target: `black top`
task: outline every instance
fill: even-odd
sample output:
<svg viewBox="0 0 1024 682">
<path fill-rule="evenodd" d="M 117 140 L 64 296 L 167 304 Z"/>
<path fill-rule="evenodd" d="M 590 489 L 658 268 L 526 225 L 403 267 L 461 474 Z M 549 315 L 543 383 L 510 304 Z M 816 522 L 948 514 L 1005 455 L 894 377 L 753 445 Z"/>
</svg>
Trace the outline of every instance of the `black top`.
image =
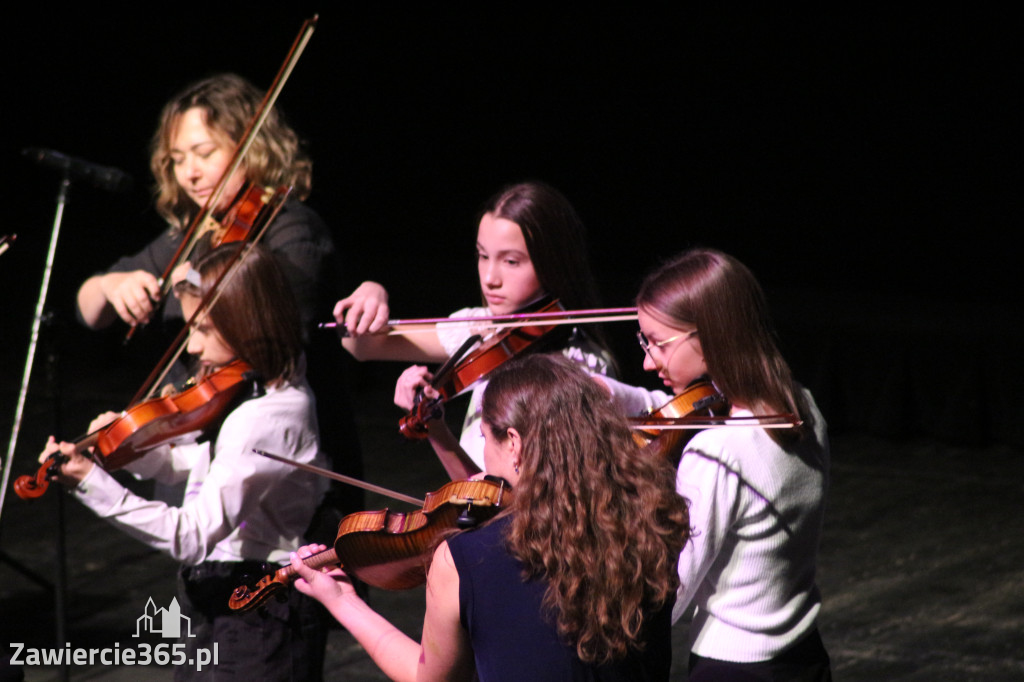
<svg viewBox="0 0 1024 682">
<path fill-rule="evenodd" d="M 297 200 L 288 199 L 267 230 L 260 242 L 274 253 L 292 288 L 298 303 L 305 337 L 316 319 L 329 317 L 339 288 L 334 284 L 337 273 L 335 248 L 328 228 L 317 213 Z M 172 233 L 169 228 L 136 254 L 122 257 L 111 266 L 108 272 L 127 272 L 143 270 L 160 278 L 183 240 L 183 232 Z M 167 296 L 163 314 L 165 319 L 181 318 L 181 307 L 176 297 Z"/>
<path fill-rule="evenodd" d="M 504 544 L 504 537 L 512 517 L 506 516 L 480 528 L 449 538 L 448 543 L 459 577 L 460 616 L 463 627 L 468 631 L 474 654 L 478 677 L 481 682 L 530 680 L 534 682 L 572 680 L 621 680 L 625 681 L 668 680 L 671 666 L 671 600 L 656 613 L 649 613 L 641 636 L 646 645 L 643 652 L 632 651 L 626 659 L 600 666 L 583 663 L 576 655 L 575 647 L 559 640 L 553 620 L 541 616 L 541 603 L 546 586 L 543 581 L 522 579 L 522 564 L 507 553 Z"/>
</svg>

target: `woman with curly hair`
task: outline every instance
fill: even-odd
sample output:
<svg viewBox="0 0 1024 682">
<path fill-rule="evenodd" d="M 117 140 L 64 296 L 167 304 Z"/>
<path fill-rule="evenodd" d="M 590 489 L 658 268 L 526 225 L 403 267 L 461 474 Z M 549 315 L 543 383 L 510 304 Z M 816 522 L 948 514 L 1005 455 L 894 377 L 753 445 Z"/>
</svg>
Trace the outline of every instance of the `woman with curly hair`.
<svg viewBox="0 0 1024 682">
<path fill-rule="evenodd" d="M 689 513 L 694 532 L 679 559 L 680 592 L 675 608 L 675 619 L 692 610 L 690 629 L 690 682 L 702 680 L 826 681 L 831 679 L 829 657 L 816 628 L 821 601 L 815 578 L 818 547 L 822 530 L 829 469 L 829 447 L 825 422 L 809 391 L 798 385 L 776 344 L 765 295 L 751 271 L 732 256 L 710 249 L 690 249 L 663 264 L 646 278 L 637 297 L 640 344 L 645 353 L 643 364 L 677 395 L 698 379 L 709 379 L 730 404 L 730 414 L 737 417 L 789 413 L 800 423 L 792 429 L 730 428 L 701 430 L 678 453 L 677 491 L 689 501 Z M 628 411 L 667 402 L 669 394 L 630 387 L 604 380 Z"/>
<path fill-rule="evenodd" d="M 118 318 L 131 325 L 149 322 L 161 294 L 158 279 L 175 255 L 186 228 L 208 200 L 230 164 L 234 151 L 263 99 L 263 93 L 238 75 L 224 74 L 204 79 L 182 90 L 165 105 L 151 144 L 151 169 L 155 178 L 156 210 L 166 221 L 169 228 L 139 253 L 119 259 L 106 272 L 87 279 L 78 292 L 78 308 L 82 321 L 92 329 L 107 327 Z M 301 202 L 310 194 L 312 163 L 300 147 L 298 136 L 276 109 L 272 109 L 240 166 L 227 181 L 215 212 L 226 209 L 247 182 L 269 187 L 293 186 L 292 197 L 268 229 L 262 243 L 277 256 L 297 298 L 304 323 L 310 322 L 319 303 L 331 302 L 330 291 L 323 292 L 324 300 L 317 301 L 318 285 L 328 274 L 335 249 L 328 229 L 319 216 Z M 171 297 L 165 303 L 164 317 L 180 317 L 180 307 Z"/>
<path fill-rule="evenodd" d="M 428 576 L 426 613 L 421 644 L 408 638 L 359 599 L 338 568 L 330 575 L 310 569 L 295 555 L 291 564 L 301 575 L 296 588 L 320 600 L 360 642 L 386 674 L 397 680 L 470 680 L 476 672 L 479 680 L 668 680 L 671 658 L 669 617 L 678 583 L 676 560 L 690 533 L 685 501 L 672 491 L 672 468 L 664 459 L 642 456 L 625 421 L 595 382 L 572 361 L 556 355 L 534 355 L 513 362 L 493 375 L 482 398 L 486 472 L 510 481 L 515 496 L 509 509 L 481 528 L 450 537 L 436 549 Z M 302 548 L 303 555 L 319 548 Z"/>
</svg>

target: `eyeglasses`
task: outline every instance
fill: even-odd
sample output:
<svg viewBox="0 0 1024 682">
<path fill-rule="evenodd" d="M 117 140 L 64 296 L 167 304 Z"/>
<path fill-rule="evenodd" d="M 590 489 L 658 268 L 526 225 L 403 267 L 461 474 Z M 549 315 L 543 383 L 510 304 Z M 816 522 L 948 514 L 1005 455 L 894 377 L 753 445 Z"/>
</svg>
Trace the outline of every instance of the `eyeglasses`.
<svg viewBox="0 0 1024 682">
<path fill-rule="evenodd" d="M 650 354 L 652 348 L 656 348 L 660 349 L 670 343 L 681 339 L 686 340 L 698 334 L 698 330 L 694 330 L 690 332 L 677 335 L 658 342 L 650 342 L 640 329 L 636 333 L 639 344 L 646 353 Z"/>
</svg>

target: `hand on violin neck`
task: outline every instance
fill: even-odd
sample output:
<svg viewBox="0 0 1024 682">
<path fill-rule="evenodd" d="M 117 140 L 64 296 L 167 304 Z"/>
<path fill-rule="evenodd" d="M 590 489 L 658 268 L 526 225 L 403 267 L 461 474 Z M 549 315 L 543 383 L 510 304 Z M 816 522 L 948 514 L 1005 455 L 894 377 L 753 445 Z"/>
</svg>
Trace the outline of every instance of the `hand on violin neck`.
<svg viewBox="0 0 1024 682">
<path fill-rule="evenodd" d="M 55 456 L 63 460 L 59 465 L 55 467 L 56 475 L 50 479 L 55 480 L 67 487 L 74 487 L 86 477 L 92 470 L 95 464 L 92 460 L 78 453 L 75 444 L 66 442 L 58 442 L 51 435 L 39 457 L 40 464 L 44 464 Z"/>
<path fill-rule="evenodd" d="M 349 598 L 360 600 L 349 578 L 338 566 L 328 566 L 318 570 L 307 565 L 303 560 L 327 549 L 324 545 L 315 544 L 301 547 L 298 551 L 291 554 L 291 567 L 298 577 L 295 583 L 295 587 L 298 591 L 319 601 L 333 611 L 332 607 Z"/>
<path fill-rule="evenodd" d="M 313 544 L 305 545 L 299 548 L 296 552 L 292 553 L 293 557 L 297 555 L 304 564 L 307 559 L 327 550 L 327 546 L 322 544 L 314 543 Z"/>
<path fill-rule="evenodd" d="M 405 370 L 396 382 L 394 401 L 395 405 L 408 412 L 415 408 L 419 399 L 433 399 L 438 397 L 439 393 L 430 383 L 434 377 L 425 366 L 413 365 Z M 418 394 L 423 397 L 418 398 Z"/>
</svg>

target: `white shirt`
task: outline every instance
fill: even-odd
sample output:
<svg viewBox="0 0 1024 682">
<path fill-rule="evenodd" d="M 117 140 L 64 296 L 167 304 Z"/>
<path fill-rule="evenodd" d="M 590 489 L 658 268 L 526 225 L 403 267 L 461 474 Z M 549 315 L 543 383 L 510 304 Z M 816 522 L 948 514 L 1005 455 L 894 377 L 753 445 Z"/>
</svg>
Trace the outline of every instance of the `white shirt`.
<svg viewBox="0 0 1024 682">
<path fill-rule="evenodd" d="M 137 476 L 174 484 L 186 479 L 185 495 L 181 507 L 145 499 L 129 491 L 98 465 L 72 491 L 77 498 L 98 515 L 134 537 L 188 565 L 209 561 L 255 560 L 286 564 L 290 553 L 301 545 L 302 537 L 327 486 L 325 479 L 251 452 L 255 448 L 300 462 L 324 467 L 325 457 L 320 454 L 314 397 L 304 379 L 296 383 L 267 389 L 265 395 L 242 402 L 224 419 L 211 454 L 210 442 L 157 447 L 125 468 Z"/>
</svg>

